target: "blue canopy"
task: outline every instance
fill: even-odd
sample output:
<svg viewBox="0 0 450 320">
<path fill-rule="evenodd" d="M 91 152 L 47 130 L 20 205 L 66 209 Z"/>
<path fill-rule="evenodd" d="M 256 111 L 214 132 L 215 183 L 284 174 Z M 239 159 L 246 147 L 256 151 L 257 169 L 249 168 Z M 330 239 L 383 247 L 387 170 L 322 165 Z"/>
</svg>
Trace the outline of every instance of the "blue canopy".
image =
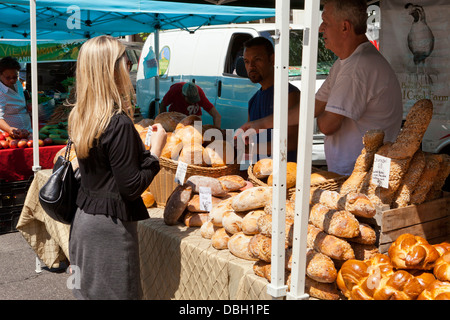
<svg viewBox="0 0 450 320">
<path fill-rule="evenodd" d="M 37 36 L 39 40 L 72 39 L 90 38 L 102 34 L 117 36 L 135 34 L 141 32 L 152 32 L 156 30 L 173 29 L 210 25 L 246 22 L 275 16 L 275 8 L 258 8 L 227 6 L 219 6 L 208 4 L 198 4 L 144 0 L 103 0 L 99 1 L 85 0 L 72 1 L 64 0 L 36 0 L 36 10 Z M 0 3 L 0 39 L 30 39 L 30 21 L 29 0 L 13 0 Z"/>
</svg>

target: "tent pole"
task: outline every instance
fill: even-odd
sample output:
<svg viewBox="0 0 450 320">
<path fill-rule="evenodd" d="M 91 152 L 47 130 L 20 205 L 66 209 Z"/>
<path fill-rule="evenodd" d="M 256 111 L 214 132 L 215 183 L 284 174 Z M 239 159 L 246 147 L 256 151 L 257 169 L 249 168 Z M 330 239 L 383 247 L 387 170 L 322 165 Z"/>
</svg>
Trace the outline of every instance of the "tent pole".
<svg viewBox="0 0 450 320">
<path fill-rule="evenodd" d="M 159 49 L 160 44 L 159 33 L 159 29 L 157 28 L 154 33 L 155 33 L 154 39 L 155 53 L 156 60 L 157 64 L 157 74 L 155 77 L 155 117 L 157 113 L 158 114 L 159 114 L 160 96 L 160 92 L 159 71 L 159 57 L 160 47 Z"/>
<path fill-rule="evenodd" d="M 301 92 L 299 123 L 299 131 L 297 163 L 303 165 L 303 170 L 297 170 L 297 178 L 293 241 L 292 256 L 291 281 L 290 290 L 287 295 L 287 299 L 292 300 L 308 299 L 310 297 L 305 292 L 306 255 L 307 249 L 306 245 L 309 214 L 310 186 L 310 181 L 312 158 L 312 146 L 314 121 L 315 89 L 317 62 L 318 39 L 319 17 L 319 1 L 313 0 L 305 0 L 305 26 L 303 42 Z"/>
<path fill-rule="evenodd" d="M 37 49 L 36 6 L 36 0 L 30 0 L 30 19 L 31 61 L 31 81 L 32 87 L 31 91 L 32 101 L 32 125 L 33 133 L 32 131 L 33 141 L 33 164 L 32 169 L 34 172 L 38 171 L 42 168 L 39 164 L 39 125 L 38 102 L 38 89 L 37 66 Z"/>
<path fill-rule="evenodd" d="M 273 175 L 274 179 L 273 183 L 272 212 L 272 243 L 271 266 L 271 282 L 267 287 L 267 292 L 275 299 L 280 299 L 286 295 L 287 286 L 285 284 L 285 224 L 286 215 L 285 211 L 286 199 L 287 127 L 288 86 L 289 56 L 289 33 L 290 5 L 289 1 L 277 0 L 276 5 L 275 50 L 274 91 L 274 96 L 273 145 L 272 149 L 273 159 Z"/>
</svg>

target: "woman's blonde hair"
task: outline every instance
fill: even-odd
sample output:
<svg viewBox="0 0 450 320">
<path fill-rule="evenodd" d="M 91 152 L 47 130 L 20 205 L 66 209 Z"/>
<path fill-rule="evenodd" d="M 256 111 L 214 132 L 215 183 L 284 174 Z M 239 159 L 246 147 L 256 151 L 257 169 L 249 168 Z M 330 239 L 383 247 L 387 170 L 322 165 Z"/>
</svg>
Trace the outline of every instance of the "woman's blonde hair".
<svg viewBox="0 0 450 320">
<path fill-rule="evenodd" d="M 115 114 L 123 112 L 133 119 L 134 111 L 134 90 L 129 75 L 125 46 L 116 38 L 109 36 L 100 36 L 88 40 L 82 46 L 79 53 L 76 69 L 76 101 L 69 116 L 68 123 L 69 135 L 75 146 L 78 159 L 87 158 L 90 150 L 98 139 L 106 129 L 110 122 L 111 117 Z"/>
</svg>

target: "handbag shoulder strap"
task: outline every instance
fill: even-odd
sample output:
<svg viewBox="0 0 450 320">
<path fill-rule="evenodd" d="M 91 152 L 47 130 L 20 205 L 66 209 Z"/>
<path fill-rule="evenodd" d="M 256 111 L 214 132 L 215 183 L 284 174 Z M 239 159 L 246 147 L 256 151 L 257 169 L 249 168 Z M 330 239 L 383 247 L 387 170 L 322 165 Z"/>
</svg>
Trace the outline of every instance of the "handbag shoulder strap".
<svg viewBox="0 0 450 320">
<path fill-rule="evenodd" d="M 70 154 L 72 143 L 72 142 L 70 138 L 69 136 L 65 152 L 65 155 L 64 157 L 68 162 L 70 158 Z"/>
</svg>

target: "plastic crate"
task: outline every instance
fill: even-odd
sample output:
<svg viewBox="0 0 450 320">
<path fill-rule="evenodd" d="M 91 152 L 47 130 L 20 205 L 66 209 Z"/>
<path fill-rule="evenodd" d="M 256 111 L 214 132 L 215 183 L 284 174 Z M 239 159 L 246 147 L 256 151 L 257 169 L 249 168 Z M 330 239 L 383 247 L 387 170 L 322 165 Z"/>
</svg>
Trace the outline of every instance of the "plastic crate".
<svg viewBox="0 0 450 320">
<path fill-rule="evenodd" d="M 0 234 L 15 232 L 17 231 L 16 227 L 22 210 L 22 207 L 13 207 L 9 208 L 0 208 Z"/>
<path fill-rule="evenodd" d="M 0 208 L 8 208 L 20 206 L 24 204 L 27 192 L 31 183 L 33 179 L 33 176 L 26 180 L 22 181 L 6 182 L 0 182 Z"/>
</svg>

